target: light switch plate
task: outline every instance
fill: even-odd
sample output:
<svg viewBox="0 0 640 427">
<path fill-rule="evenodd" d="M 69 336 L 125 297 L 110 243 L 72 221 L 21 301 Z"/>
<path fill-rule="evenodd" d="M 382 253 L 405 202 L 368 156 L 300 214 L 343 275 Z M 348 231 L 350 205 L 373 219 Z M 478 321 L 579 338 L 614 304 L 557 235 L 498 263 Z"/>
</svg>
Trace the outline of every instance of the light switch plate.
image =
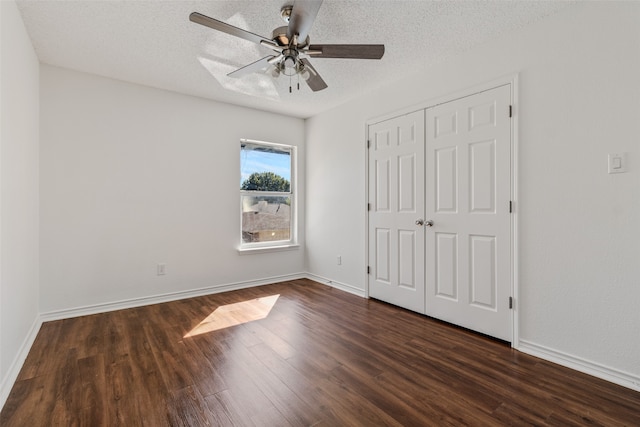
<svg viewBox="0 0 640 427">
<path fill-rule="evenodd" d="M 627 153 L 621 152 L 623 153 L 610 153 L 608 156 L 608 174 L 622 173 L 627 172 Z"/>
</svg>

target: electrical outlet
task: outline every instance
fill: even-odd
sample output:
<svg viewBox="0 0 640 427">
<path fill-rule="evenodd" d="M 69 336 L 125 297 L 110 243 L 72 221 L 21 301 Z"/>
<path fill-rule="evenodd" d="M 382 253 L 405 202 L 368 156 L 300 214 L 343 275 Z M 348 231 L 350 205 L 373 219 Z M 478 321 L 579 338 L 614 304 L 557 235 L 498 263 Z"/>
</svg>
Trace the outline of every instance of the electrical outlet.
<svg viewBox="0 0 640 427">
<path fill-rule="evenodd" d="M 342 258 L 341 256 L 337 256 L 337 265 L 342 265 Z"/>
<path fill-rule="evenodd" d="M 157 274 L 158 276 L 167 274 L 166 273 L 166 265 L 163 263 L 159 264 L 157 264 Z"/>
</svg>

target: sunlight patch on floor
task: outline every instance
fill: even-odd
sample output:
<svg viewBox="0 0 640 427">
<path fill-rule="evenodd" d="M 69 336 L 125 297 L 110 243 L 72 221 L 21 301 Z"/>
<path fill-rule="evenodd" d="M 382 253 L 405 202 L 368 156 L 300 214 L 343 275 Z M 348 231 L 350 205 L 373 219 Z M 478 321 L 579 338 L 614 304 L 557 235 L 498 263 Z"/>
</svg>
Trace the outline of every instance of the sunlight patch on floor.
<svg viewBox="0 0 640 427">
<path fill-rule="evenodd" d="M 278 299 L 280 295 L 278 294 L 221 306 L 216 309 L 193 329 L 183 337 L 186 338 L 254 321 L 266 318 Z"/>
</svg>

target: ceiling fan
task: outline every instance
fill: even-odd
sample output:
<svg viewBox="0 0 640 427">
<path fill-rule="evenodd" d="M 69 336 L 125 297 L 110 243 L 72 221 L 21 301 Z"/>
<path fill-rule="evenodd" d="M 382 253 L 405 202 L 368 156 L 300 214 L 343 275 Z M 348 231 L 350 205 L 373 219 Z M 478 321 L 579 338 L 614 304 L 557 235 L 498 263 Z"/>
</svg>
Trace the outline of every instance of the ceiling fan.
<svg viewBox="0 0 640 427">
<path fill-rule="evenodd" d="M 375 59 L 381 59 L 384 53 L 384 44 L 310 44 L 309 33 L 323 0 L 297 0 L 291 5 L 285 5 L 281 10 L 281 16 L 289 25 L 276 28 L 269 39 L 196 12 L 191 13 L 189 17 L 190 21 L 258 44 L 274 51 L 274 53 L 232 72 L 227 76 L 238 77 L 265 69 L 275 77 L 282 74 L 290 77 L 296 75 L 302 78 L 314 92 L 327 88 L 327 84 L 312 65 L 307 57 L 318 58 Z M 291 84 L 289 89 L 291 93 Z"/>
</svg>

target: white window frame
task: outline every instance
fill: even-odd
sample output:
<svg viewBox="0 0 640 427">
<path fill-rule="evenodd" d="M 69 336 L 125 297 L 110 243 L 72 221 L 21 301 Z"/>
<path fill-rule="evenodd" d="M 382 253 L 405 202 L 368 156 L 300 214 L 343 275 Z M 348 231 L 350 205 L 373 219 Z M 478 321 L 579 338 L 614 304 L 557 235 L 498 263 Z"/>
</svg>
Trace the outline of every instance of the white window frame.
<svg viewBox="0 0 640 427">
<path fill-rule="evenodd" d="M 239 242 L 238 252 L 242 254 L 249 253 L 255 253 L 267 251 L 274 251 L 294 249 L 298 248 L 297 238 L 298 234 L 297 229 L 297 187 L 296 183 L 297 161 L 297 146 L 247 139 L 241 139 L 239 147 L 239 165 L 242 170 L 242 145 L 249 144 L 284 149 L 290 151 L 290 193 L 263 191 L 243 190 L 239 189 L 239 212 L 240 216 L 239 233 Z M 242 236 L 243 197 L 257 194 L 267 196 L 281 196 L 286 195 L 291 199 L 290 208 L 290 236 L 289 240 L 284 240 L 265 242 L 260 242 L 244 243 Z"/>
</svg>

